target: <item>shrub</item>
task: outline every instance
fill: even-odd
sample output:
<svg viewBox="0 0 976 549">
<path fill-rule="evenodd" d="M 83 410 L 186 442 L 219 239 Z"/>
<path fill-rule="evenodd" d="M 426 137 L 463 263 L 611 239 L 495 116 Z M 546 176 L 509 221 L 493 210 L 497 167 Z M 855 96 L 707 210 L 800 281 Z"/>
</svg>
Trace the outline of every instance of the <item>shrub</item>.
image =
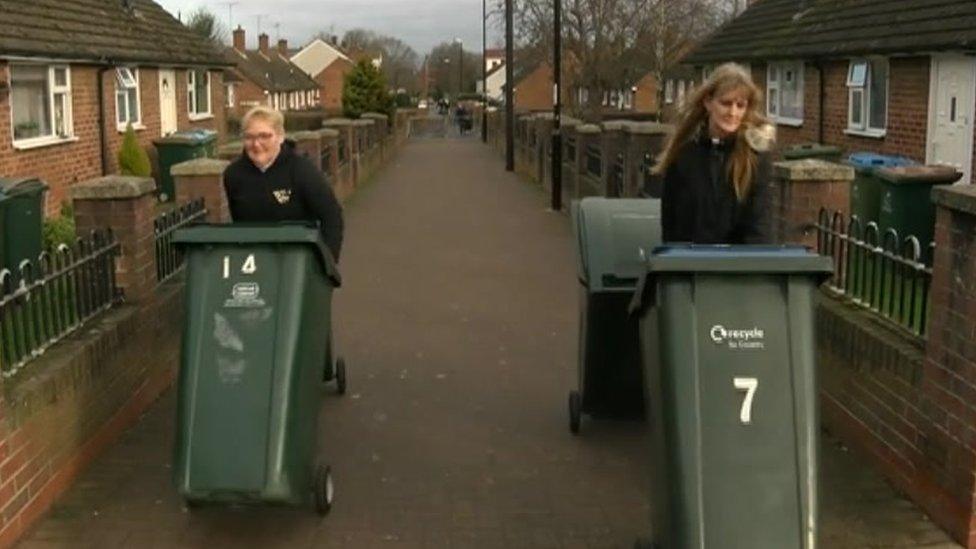
<svg viewBox="0 0 976 549">
<path fill-rule="evenodd" d="M 131 123 L 129 123 L 126 128 L 122 143 L 118 153 L 118 158 L 121 175 L 130 175 L 144 177 L 149 177 L 151 174 L 151 164 L 147 153 L 141 146 L 138 141 Z"/>
<path fill-rule="evenodd" d="M 75 242 L 76 236 L 76 230 L 73 215 L 73 210 L 70 205 L 64 202 L 59 216 L 51 218 L 45 220 L 43 226 L 43 239 L 45 249 L 54 249 L 63 244 L 70 246 Z"/>
<path fill-rule="evenodd" d="M 342 100 L 344 116 L 351 118 L 359 118 L 364 112 L 373 112 L 384 113 L 391 117 L 395 109 L 395 102 L 386 89 L 385 79 L 378 69 L 368 60 L 363 60 L 358 62 L 354 68 L 345 76 L 343 84 Z"/>
</svg>

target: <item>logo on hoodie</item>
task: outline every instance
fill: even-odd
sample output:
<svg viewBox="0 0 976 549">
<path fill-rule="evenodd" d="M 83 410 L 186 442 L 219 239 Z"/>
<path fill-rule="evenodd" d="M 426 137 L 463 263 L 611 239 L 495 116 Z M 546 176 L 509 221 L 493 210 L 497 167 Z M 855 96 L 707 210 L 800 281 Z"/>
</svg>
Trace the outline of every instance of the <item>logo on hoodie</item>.
<svg viewBox="0 0 976 549">
<path fill-rule="evenodd" d="M 274 190 L 273 194 L 278 203 L 282 205 L 286 204 L 290 202 L 292 191 L 288 189 L 280 189 L 278 190 Z"/>
</svg>

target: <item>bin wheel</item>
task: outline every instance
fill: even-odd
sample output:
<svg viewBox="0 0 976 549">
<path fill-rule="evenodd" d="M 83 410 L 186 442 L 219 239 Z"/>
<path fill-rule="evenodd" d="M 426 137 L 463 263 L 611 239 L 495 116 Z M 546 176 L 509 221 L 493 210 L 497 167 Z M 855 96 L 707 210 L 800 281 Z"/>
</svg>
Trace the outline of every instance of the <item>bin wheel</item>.
<svg viewBox="0 0 976 549">
<path fill-rule="evenodd" d="M 337 387 L 337 393 L 340 395 L 345 395 L 347 386 L 346 368 L 344 358 L 339 357 L 337 360 L 335 370 L 335 375 Z"/>
<path fill-rule="evenodd" d="M 581 397 L 579 391 L 570 391 L 568 403 L 569 411 L 569 425 L 571 433 L 575 434 L 579 433 L 581 418 Z"/>
<path fill-rule="evenodd" d="M 334 486 L 331 473 L 331 468 L 326 465 L 317 465 L 315 473 L 313 489 L 316 512 L 321 516 L 327 515 L 332 507 L 334 495 Z"/>
</svg>

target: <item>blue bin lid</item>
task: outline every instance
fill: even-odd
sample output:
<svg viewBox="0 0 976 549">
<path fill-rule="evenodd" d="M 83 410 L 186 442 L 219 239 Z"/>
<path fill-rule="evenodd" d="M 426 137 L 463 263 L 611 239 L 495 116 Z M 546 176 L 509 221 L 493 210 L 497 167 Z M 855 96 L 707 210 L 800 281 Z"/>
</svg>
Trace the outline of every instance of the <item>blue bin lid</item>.
<svg viewBox="0 0 976 549">
<path fill-rule="evenodd" d="M 788 245 L 784 246 L 766 245 L 682 245 L 678 244 L 658 247 L 653 252 L 647 263 L 647 269 L 651 272 L 707 272 L 736 274 L 741 273 L 805 273 L 828 274 L 833 272 L 832 259 L 810 251 L 802 246 Z"/>
<path fill-rule="evenodd" d="M 873 169 L 885 167 L 897 167 L 918 165 L 917 162 L 909 158 L 903 156 L 885 155 L 872 152 L 859 152 L 851 154 L 848 158 L 848 162 L 856 168 L 867 169 Z"/>
</svg>

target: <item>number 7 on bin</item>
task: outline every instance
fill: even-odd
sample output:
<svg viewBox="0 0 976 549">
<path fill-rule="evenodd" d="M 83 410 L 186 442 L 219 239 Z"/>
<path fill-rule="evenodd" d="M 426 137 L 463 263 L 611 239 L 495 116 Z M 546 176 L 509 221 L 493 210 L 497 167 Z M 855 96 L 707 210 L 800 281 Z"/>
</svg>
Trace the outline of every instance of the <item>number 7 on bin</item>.
<svg viewBox="0 0 976 549">
<path fill-rule="evenodd" d="M 759 382 L 757 378 L 749 377 L 737 377 L 733 379 L 735 389 L 745 392 L 740 412 L 740 423 L 744 425 L 750 425 L 752 421 L 752 407 L 755 394 L 758 388 Z"/>
</svg>

